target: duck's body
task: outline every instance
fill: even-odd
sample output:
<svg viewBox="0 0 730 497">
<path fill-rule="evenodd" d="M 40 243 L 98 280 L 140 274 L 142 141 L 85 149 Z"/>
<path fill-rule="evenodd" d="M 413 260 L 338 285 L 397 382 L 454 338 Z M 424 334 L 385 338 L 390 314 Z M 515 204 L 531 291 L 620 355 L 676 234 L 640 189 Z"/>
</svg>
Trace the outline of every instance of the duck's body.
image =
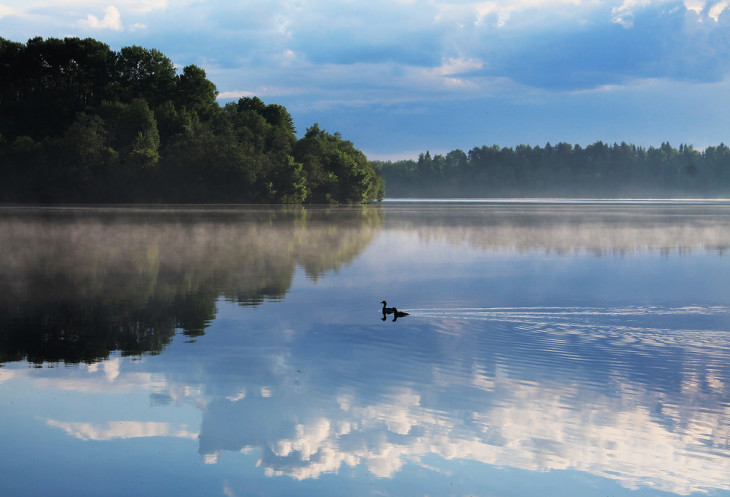
<svg viewBox="0 0 730 497">
<path fill-rule="evenodd" d="M 385 301 L 381 301 L 381 302 L 383 305 L 382 312 L 384 315 L 387 314 L 391 314 L 393 313 L 395 308 L 393 307 L 385 307 L 387 306 L 387 302 Z"/>
<path fill-rule="evenodd" d="M 404 317 L 409 315 L 409 313 L 401 311 L 398 311 L 397 308 L 393 307 L 393 313 L 394 317 L 393 319 L 394 323 L 399 317 Z"/>
</svg>

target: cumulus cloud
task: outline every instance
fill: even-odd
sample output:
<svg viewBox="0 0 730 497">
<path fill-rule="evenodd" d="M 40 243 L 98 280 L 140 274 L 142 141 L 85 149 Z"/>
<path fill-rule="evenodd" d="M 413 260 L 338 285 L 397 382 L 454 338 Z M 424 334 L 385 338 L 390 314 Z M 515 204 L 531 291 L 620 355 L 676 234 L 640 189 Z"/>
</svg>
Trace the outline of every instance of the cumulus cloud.
<svg viewBox="0 0 730 497">
<path fill-rule="evenodd" d="M 85 20 L 79 21 L 79 24 L 84 27 L 97 30 L 107 29 L 115 31 L 122 31 L 123 27 L 119 10 L 115 6 L 110 6 L 105 9 L 105 13 L 104 18 L 100 19 L 93 15 L 89 14 Z"/>
<path fill-rule="evenodd" d="M 482 392 L 480 397 L 497 395 L 498 402 L 481 402 L 466 419 L 460 417 L 458 409 L 444 411 L 427 405 L 415 390 L 404 388 L 393 391 L 386 403 L 362 404 L 351 393 L 337 397 L 338 408 L 319 409 L 320 415 L 295 425 L 293 436 L 266 440 L 274 454 L 259 461 L 268 476 L 284 475 L 301 480 L 338 472 L 342 466 L 364 466 L 376 477 L 392 479 L 408 462 L 426 466 L 421 460 L 434 454 L 448 460 L 470 460 L 489 465 L 507 466 L 532 471 L 559 470 L 578 470 L 616 480 L 626 488 L 635 489 L 650 487 L 683 495 L 715 489 L 730 490 L 725 474 L 730 470 L 730 464 L 722 449 L 728 434 L 729 407 L 720 408 L 714 413 L 699 409 L 691 413 L 675 411 L 669 404 L 662 412 L 684 427 L 679 433 L 660 420 L 645 405 L 652 392 L 639 391 L 628 379 L 615 377 L 618 396 L 587 395 L 577 385 L 536 384 L 475 371 L 471 385 Z M 702 378 L 687 378 L 685 392 L 689 396 L 702 395 Z M 444 388 L 464 388 L 454 382 L 456 377 L 442 377 Z M 720 393 L 727 388 L 722 381 L 714 378 Z M 711 451 L 701 449 L 709 442 L 718 450 Z M 230 444 L 230 434 L 219 440 L 223 444 Z M 241 420 L 242 426 L 248 426 L 245 415 Z M 252 447 L 246 446 L 241 450 L 250 451 Z"/>
<path fill-rule="evenodd" d="M 701 14 L 705 7 L 706 2 L 703 0 L 685 0 L 684 3 L 685 8 L 689 11 L 693 11 L 698 14 Z"/>
<path fill-rule="evenodd" d="M 715 4 L 709 9 L 708 16 L 716 22 L 718 22 L 720 16 L 725 10 L 728 6 L 728 2 L 724 0 Z"/>
</svg>

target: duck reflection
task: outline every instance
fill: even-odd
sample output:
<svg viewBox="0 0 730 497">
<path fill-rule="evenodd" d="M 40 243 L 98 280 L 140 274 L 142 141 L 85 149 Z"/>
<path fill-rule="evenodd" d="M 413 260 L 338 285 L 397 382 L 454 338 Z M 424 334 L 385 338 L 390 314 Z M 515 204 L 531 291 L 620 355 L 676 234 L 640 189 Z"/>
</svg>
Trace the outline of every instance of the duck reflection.
<svg viewBox="0 0 730 497">
<path fill-rule="evenodd" d="M 403 311 L 399 311 L 395 306 L 391 307 L 387 307 L 387 301 L 384 300 L 380 302 L 383 304 L 382 311 L 382 316 L 381 320 L 384 321 L 387 319 L 387 315 L 393 314 L 393 322 L 397 321 L 400 316 L 401 318 L 409 315 L 409 313 Z"/>
</svg>

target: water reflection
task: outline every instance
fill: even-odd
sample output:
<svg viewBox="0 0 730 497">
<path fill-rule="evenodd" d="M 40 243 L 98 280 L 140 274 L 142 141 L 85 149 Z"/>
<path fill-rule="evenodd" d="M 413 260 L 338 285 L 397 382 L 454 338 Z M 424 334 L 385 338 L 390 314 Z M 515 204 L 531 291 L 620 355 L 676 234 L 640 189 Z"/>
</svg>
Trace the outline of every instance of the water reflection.
<svg viewBox="0 0 730 497">
<path fill-rule="evenodd" d="M 80 440 L 104 441 L 150 437 L 196 439 L 203 462 L 214 465 L 224 453 L 253 453 L 266 475 L 306 480 L 343 472 L 343 468 L 362 466 L 378 478 L 397 478 L 408 464 L 434 470 L 434 455 L 446 462 L 468 460 L 498 467 L 513 467 L 540 473 L 549 470 L 578 470 L 616 480 L 629 489 L 653 488 L 682 495 L 709 490 L 729 490 L 727 475 L 730 470 L 730 368 L 726 359 L 730 340 L 723 330 L 685 330 L 682 326 L 646 329 L 639 325 L 631 335 L 614 328 L 616 314 L 650 323 L 654 316 L 672 315 L 685 324 L 697 312 L 727 321 L 730 309 L 641 309 L 550 310 L 537 316 L 532 309 L 459 310 L 406 329 L 402 335 L 373 337 L 375 342 L 333 336 L 336 330 L 319 330 L 328 337 L 316 338 L 312 330 L 288 339 L 282 334 L 247 334 L 247 344 L 235 346 L 230 337 L 224 343 L 235 348 L 229 361 L 216 350 L 165 366 L 164 373 L 143 373 L 129 359 L 115 358 L 53 380 L 27 370 L 4 371 L 4 380 L 33 375 L 37 384 L 60 391 L 121 392 L 140 386 L 154 402 L 196 405 L 203 412 L 200 426 L 113 418 L 95 422 L 49 418 L 43 422 Z M 214 323 L 212 333 L 235 335 L 241 328 L 219 328 Z M 345 357 L 332 357 L 333 348 Z"/>
<path fill-rule="evenodd" d="M 0 371 L 0 397 L 15 385 L 29 385 L 28 391 L 67 392 L 78 398 L 142 398 L 109 412 L 97 407 L 81 411 L 55 401 L 29 416 L 38 420 L 38 441 L 62 434 L 73 451 L 92 443 L 130 451 L 129 441 L 154 442 L 158 451 L 181 442 L 194 445 L 206 470 L 191 464 L 186 471 L 193 479 L 217 470 L 226 495 L 249 495 L 253 484 L 264 495 L 291 495 L 290 480 L 319 495 L 432 494 L 543 495 L 546 477 L 559 494 L 614 495 L 705 492 L 730 496 L 730 301 L 730 280 L 725 255 L 730 236 L 725 207 L 710 213 L 705 206 L 676 211 L 667 207 L 606 212 L 459 207 L 432 211 L 410 207 L 344 212 L 346 222 L 334 219 L 300 222 L 298 212 L 266 212 L 266 221 L 200 220 L 199 258 L 179 254 L 196 231 L 187 223 L 169 220 L 143 231 L 141 248 L 161 236 L 154 285 L 136 286 L 134 275 L 148 282 L 150 265 L 128 262 L 142 260 L 133 242 L 136 223 L 131 221 L 119 251 L 86 250 L 98 266 L 55 279 L 74 282 L 70 296 L 99 295 L 108 290 L 106 274 L 119 273 L 128 288 L 150 288 L 147 299 L 166 281 L 169 296 L 203 288 L 211 296 L 205 334 L 189 345 L 170 338 L 158 355 L 139 357 L 121 347 L 104 361 L 65 368 L 34 369 L 6 360 Z M 643 302 L 626 302 L 623 275 L 632 271 L 651 290 Z M 382 298 L 391 298 L 410 315 L 394 325 L 381 322 Z M 42 267 L 41 259 L 59 275 L 57 262 L 76 255 L 16 258 L 15 268 Z M 266 274 L 285 274 L 283 292 L 263 290 Z M 577 273 L 589 283 L 555 291 L 565 273 Z M 526 300 L 523 289 L 539 280 L 545 294 Z M 323 271 L 304 270 L 302 252 L 311 253 Z M 248 260 L 229 247 L 259 247 Z M 83 219 L 100 229 L 118 222 Z M 252 232 L 272 243 L 257 245 L 250 239 Z M 608 291 L 585 292 L 600 280 Z M 167 461 L 153 456 L 150 467 L 162 467 Z M 258 275 L 254 285 L 235 273 Z M 310 246 L 325 237 L 331 240 L 315 249 Z M 438 299 L 423 297 L 425 291 L 437 291 Z M 189 279 L 179 274 L 190 265 Z M 509 470 L 520 474 L 508 481 Z"/>
<path fill-rule="evenodd" d="M 26 359 L 34 363 L 95 361 L 118 349 L 125 355 L 161 352 L 179 328 L 189 337 L 201 336 L 215 316 L 218 297 L 245 305 L 258 305 L 267 300 L 280 300 L 286 295 L 297 267 L 301 267 L 312 280 L 349 262 L 366 246 L 382 225 L 383 213 L 377 208 L 343 209 L 334 214 L 329 210 L 231 208 L 189 209 L 143 208 L 131 209 L 32 209 L 5 209 L 0 218 L 0 246 L 4 247 L 0 263 L 0 362 Z"/>
<path fill-rule="evenodd" d="M 342 370 L 325 351 L 294 343 L 260 363 L 256 375 L 265 382 L 242 385 L 206 406 L 200 434 L 200 451 L 210 463 L 223 451 L 256 451 L 268 475 L 287 475 L 296 479 L 316 478 L 347 466 L 363 465 L 377 477 L 392 478 L 407 464 L 429 466 L 423 459 L 434 454 L 446 460 L 468 460 L 535 471 L 575 469 L 621 481 L 628 488 L 655 488 L 680 494 L 716 489 L 730 490 L 726 477 L 730 470 L 730 369 L 726 360 L 730 339 L 724 330 L 646 329 L 638 326 L 633 334 L 614 329 L 616 311 L 591 312 L 591 323 L 586 323 L 584 311 L 573 309 L 555 316 L 525 316 L 522 310 L 511 310 L 512 317 L 483 315 L 477 327 L 464 320 L 461 314 L 432 319 L 432 325 L 452 333 L 423 334 L 423 322 L 393 340 L 389 347 L 362 343 L 353 354 L 359 363 L 374 365 L 373 369 Z M 647 322 L 668 312 L 685 323 L 698 309 L 621 309 L 619 314 Z M 727 323 L 729 308 L 703 310 Z M 317 364 L 302 375 L 300 364 Z M 276 347 L 269 341 L 262 348 Z M 375 366 L 388 372 L 376 373 Z"/>
<path fill-rule="evenodd" d="M 472 247 L 487 250 L 515 250 L 521 252 L 535 250 L 567 254 L 583 251 L 593 254 L 624 254 L 647 250 L 688 252 L 693 249 L 703 249 L 724 254 L 730 246 L 730 205 L 649 204 L 634 206 L 607 204 L 582 204 L 578 206 L 570 204 L 523 205 L 507 204 L 460 204 L 444 207 L 438 204 L 406 204 L 392 206 L 388 211 L 388 226 L 417 233 L 422 241 L 447 241 L 456 245 L 467 244 Z"/>
</svg>

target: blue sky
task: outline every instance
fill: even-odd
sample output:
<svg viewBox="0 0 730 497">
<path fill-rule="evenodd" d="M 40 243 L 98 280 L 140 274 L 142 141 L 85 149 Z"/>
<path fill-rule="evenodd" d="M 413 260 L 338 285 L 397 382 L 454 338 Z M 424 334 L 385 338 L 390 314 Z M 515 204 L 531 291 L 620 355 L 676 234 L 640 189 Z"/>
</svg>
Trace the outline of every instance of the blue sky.
<svg viewBox="0 0 730 497">
<path fill-rule="evenodd" d="M 23 43 L 31 37 L 94 37 L 116 50 L 133 44 L 161 50 L 178 66 L 199 64 L 218 88 L 222 103 L 254 94 L 266 102 L 286 105 L 300 134 L 315 122 L 330 132 L 339 131 L 372 159 L 408 158 L 430 149 L 432 154 L 487 145 L 513 146 L 565 142 L 584 145 L 600 140 L 611 143 L 624 141 L 644 146 L 687 143 L 699 148 L 730 141 L 730 0 L 453 0 L 258 0 L 235 2 L 215 0 L 118 0 L 0 0 L 0 36 Z"/>
</svg>

